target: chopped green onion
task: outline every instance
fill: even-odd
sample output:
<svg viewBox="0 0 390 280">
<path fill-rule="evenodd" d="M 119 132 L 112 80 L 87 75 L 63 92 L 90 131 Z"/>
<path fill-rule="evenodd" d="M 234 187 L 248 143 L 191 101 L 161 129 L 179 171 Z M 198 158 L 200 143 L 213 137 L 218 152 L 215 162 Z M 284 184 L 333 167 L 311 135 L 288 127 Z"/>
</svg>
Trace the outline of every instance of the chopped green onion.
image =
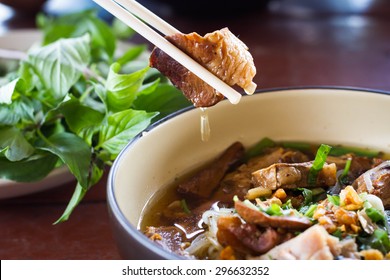
<svg viewBox="0 0 390 280">
<path fill-rule="evenodd" d="M 377 222 L 384 222 L 385 220 L 385 216 L 378 210 L 372 207 L 370 208 L 366 208 L 365 211 L 367 215 L 372 221 L 376 223 Z"/>
<path fill-rule="evenodd" d="M 352 153 L 358 156 L 373 157 L 374 157 L 378 156 L 380 152 L 367 149 L 360 148 L 354 147 L 339 146 L 335 146 L 329 154 L 330 155 L 335 156 L 339 156 L 347 154 Z"/>
<path fill-rule="evenodd" d="M 319 172 L 323 167 L 326 161 L 327 157 L 327 156 L 332 148 L 331 146 L 323 144 L 321 144 L 317 151 L 313 164 L 310 170 L 308 178 L 308 182 L 309 186 L 313 186 L 315 185 L 317 180 L 317 176 Z"/>
<path fill-rule="evenodd" d="M 191 214 L 191 213 L 190 209 L 189 209 L 185 199 L 182 199 L 181 202 L 181 206 L 183 210 L 186 214 Z"/>
<path fill-rule="evenodd" d="M 265 212 L 269 215 L 274 216 L 282 216 L 283 214 L 282 208 L 278 205 L 278 204 L 274 203 L 272 204 L 267 208 Z"/>
<path fill-rule="evenodd" d="M 327 197 L 329 202 L 330 202 L 334 205 L 336 206 L 340 206 L 340 197 L 337 195 L 329 195 L 328 193 Z"/>
<path fill-rule="evenodd" d="M 348 159 L 347 159 L 344 169 L 342 173 L 339 177 L 338 179 L 339 183 L 343 185 L 347 185 L 348 184 L 347 180 L 347 176 L 351 165 L 352 159 L 350 158 Z"/>
<path fill-rule="evenodd" d="M 310 218 L 312 218 L 314 213 L 317 208 L 317 204 L 314 204 L 310 205 L 306 211 L 305 210 L 304 215 Z"/>
</svg>

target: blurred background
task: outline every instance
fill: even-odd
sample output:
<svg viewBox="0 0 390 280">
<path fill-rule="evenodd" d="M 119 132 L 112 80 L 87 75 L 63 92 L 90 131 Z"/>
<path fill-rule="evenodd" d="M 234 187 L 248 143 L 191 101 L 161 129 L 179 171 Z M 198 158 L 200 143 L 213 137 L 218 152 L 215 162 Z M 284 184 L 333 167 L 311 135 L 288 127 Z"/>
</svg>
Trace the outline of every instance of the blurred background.
<svg viewBox="0 0 390 280">
<path fill-rule="evenodd" d="M 157 14 L 164 17 L 178 16 L 189 17 L 193 20 L 216 19 L 245 17 L 255 14 L 260 15 L 266 13 L 280 14 L 292 16 L 309 16 L 314 14 L 321 15 L 332 13 L 347 14 L 365 14 L 386 15 L 390 9 L 390 5 L 388 0 L 242 0 L 234 2 L 227 2 L 224 0 L 215 0 L 211 1 L 205 0 L 186 1 L 180 0 L 139 0 L 139 2 L 144 5 Z M 50 14 L 63 14 L 89 8 L 98 8 L 96 4 L 91 0 L 0 0 L 0 21 L 8 27 L 18 26 L 17 20 L 21 20 L 26 23 L 29 16 L 32 19 L 37 12 L 44 12 Z M 102 10 L 100 15 L 108 19 L 111 17 Z"/>
</svg>

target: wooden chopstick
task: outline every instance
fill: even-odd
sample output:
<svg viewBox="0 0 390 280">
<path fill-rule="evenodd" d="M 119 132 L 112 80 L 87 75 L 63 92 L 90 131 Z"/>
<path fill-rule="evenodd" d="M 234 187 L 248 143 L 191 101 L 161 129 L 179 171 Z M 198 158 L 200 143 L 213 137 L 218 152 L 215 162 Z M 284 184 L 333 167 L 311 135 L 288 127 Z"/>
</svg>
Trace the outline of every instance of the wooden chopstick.
<svg viewBox="0 0 390 280">
<path fill-rule="evenodd" d="M 241 98 L 241 94 L 225 83 L 185 53 L 171 43 L 158 33 L 143 22 L 144 21 L 164 34 L 181 33 L 147 9 L 135 1 L 116 0 L 118 3 L 112 0 L 92 0 L 114 16 L 126 24 L 139 34 L 170 56 L 194 74 L 222 94 L 233 104 L 237 104 Z"/>
</svg>

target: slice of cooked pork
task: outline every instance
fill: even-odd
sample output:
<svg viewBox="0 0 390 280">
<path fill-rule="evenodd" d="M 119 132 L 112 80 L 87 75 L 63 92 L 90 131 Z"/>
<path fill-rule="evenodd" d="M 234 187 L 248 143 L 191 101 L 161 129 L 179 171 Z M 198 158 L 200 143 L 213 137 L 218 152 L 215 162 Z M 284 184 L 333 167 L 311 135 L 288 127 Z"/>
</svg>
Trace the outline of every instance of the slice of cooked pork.
<svg viewBox="0 0 390 280">
<path fill-rule="evenodd" d="M 241 142 L 235 142 L 224 151 L 221 156 L 194 175 L 187 180 L 182 183 L 178 186 L 177 191 L 183 195 L 198 198 L 208 198 L 212 193 L 219 185 L 220 182 L 228 170 L 242 158 L 244 154 L 244 148 Z"/>
<path fill-rule="evenodd" d="M 390 159 L 373 168 L 367 171 L 355 180 L 352 186 L 355 188 L 358 193 L 366 192 L 377 196 L 381 199 L 385 208 L 388 209 L 390 208 Z"/>
<path fill-rule="evenodd" d="M 304 163 L 277 163 L 265 168 L 259 170 L 252 173 L 252 178 L 255 186 L 273 190 L 280 188 L 291 189 L 305 187 L 310 187 L 309 185 L 308 178 L 313 162 L 306 162 Z M 336 166 L 334 163 L 330 164 L 325 163 L 322 169 L 318 172 L 317 179 L 315 186 L 318 187 L 324 187 L 335 186 L 337 178 L 336 173 Z"/>
<path fill-rule="evenodd" d="M 194 32 L 189 34 L 176 34 L 165 37 L 172 43 L 230 86 L 236 85 L 242 88 L 249 94 L 253 93 L 256 89 L 256 85 L 252 80 L 256 73 L 256 69 L 254 65 L 253 58 L 249 52 L 247 46 L 240 40 L 227 28 L 226 28 L 207 34 L 203 37 Z M 224 96 L 195 75 L 175 60 L 156 47 L 152 52 L 150 58 L 150 66 L 156 68 L 172 82 L 175 86 L 179 88 L 188 99 L 197 107 L 210 107 L 222 100 Z"/>
</svg>

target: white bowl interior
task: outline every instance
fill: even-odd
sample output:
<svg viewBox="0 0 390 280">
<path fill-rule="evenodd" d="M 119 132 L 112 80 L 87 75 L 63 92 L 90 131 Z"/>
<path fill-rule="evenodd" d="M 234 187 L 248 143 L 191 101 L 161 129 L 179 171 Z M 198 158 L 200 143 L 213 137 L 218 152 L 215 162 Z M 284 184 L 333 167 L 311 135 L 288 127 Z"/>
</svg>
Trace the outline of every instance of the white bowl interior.
<svg viewBox="0 0 390 280">
<path fill-rule="evenodd" d="M 185 174 L 215 157 L 236 140 L 240 141 L 246 146 L 252 145 L 265 136 L 275 140 L 289 140 L 331 144 L 341 144 L 378 149 L 386 152 L 390 152 L 390 95 L 347 89 L 291 89 L 266 92 L 244 97 L 239 104 L 233 105 L 226 101 L 221 102 L 217 106 L 207 109 L 211 128 L 211 139 L 206 142 L 201 142 L 200 127 L 200 109 L 185 112 L 160 124 L 129 145 L 118 158 L 114 165 L 114 171 L 112 175 L 113 189 L 119 209 L 130 223 L 137 226 L 140 215 L 151 196 L 165 186 L 173 182 L 174 178 Z"/>
</svg>

